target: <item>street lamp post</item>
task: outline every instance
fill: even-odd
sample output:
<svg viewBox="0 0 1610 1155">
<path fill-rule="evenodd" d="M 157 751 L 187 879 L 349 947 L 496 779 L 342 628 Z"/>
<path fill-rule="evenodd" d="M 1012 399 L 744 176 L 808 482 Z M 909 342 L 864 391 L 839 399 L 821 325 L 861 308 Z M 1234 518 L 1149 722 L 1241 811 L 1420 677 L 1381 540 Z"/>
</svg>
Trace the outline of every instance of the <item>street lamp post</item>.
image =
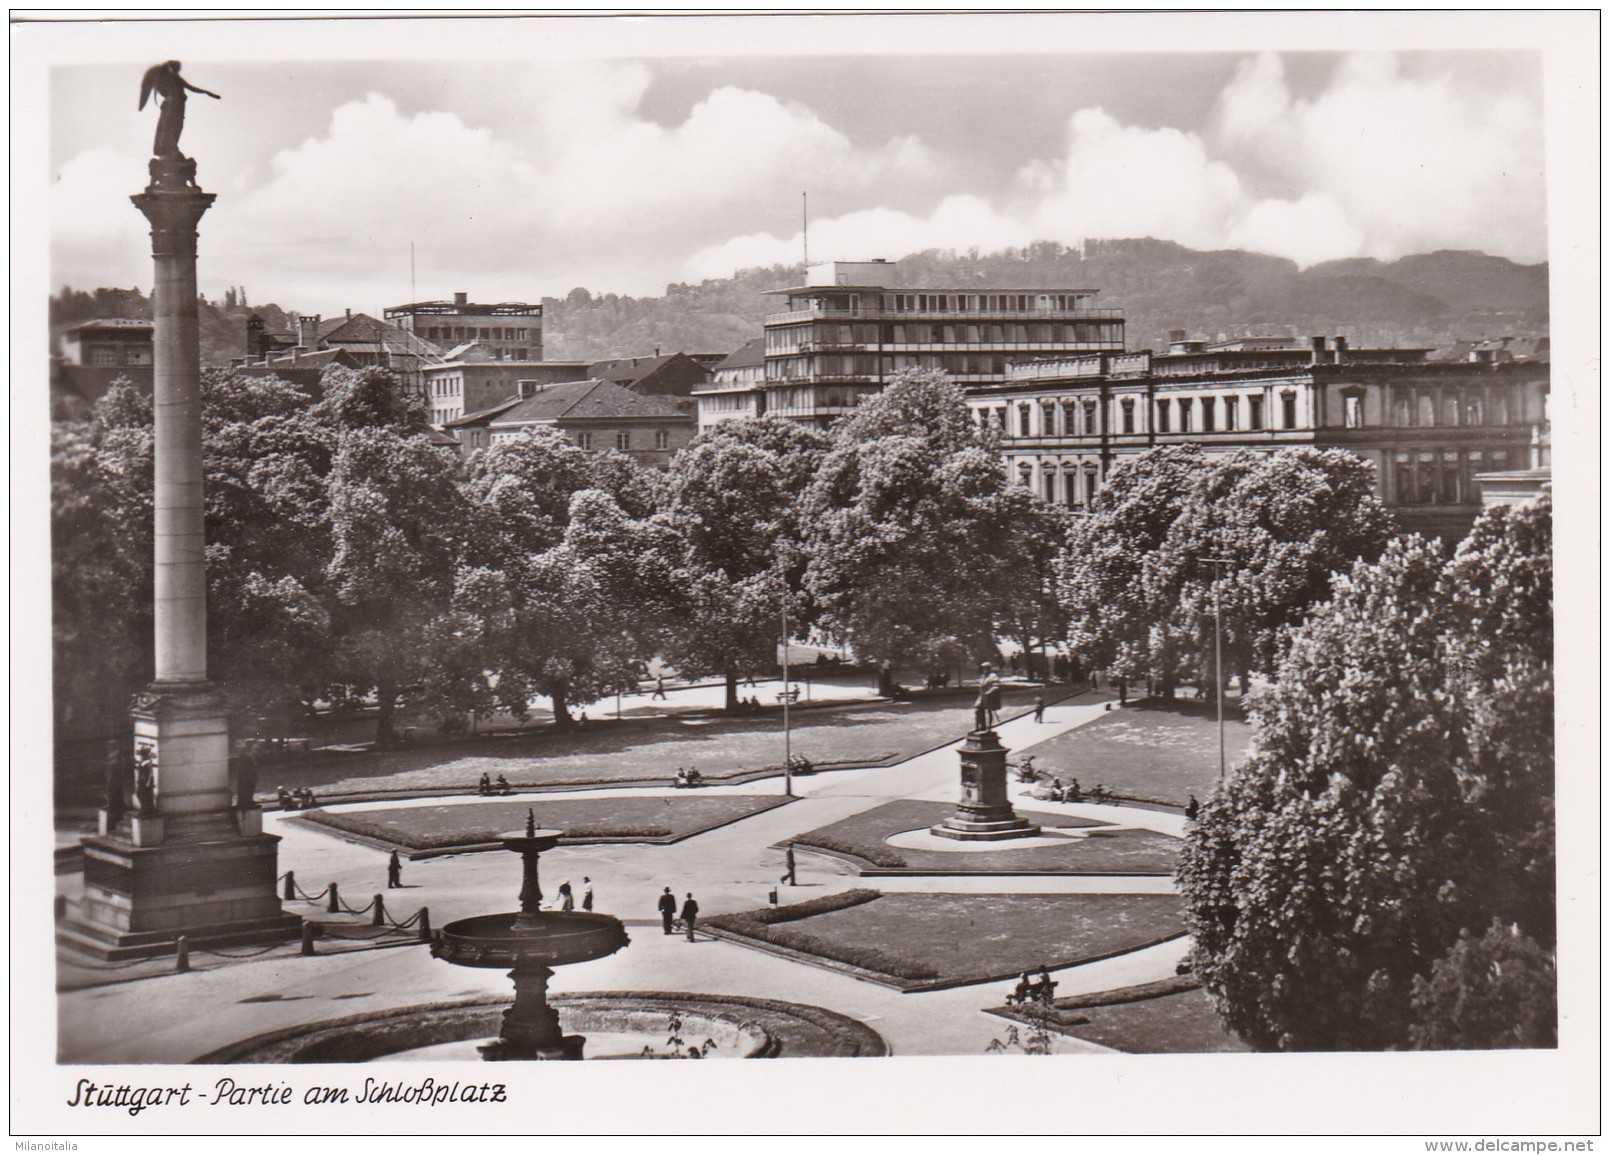
<svg viewBox="0 0 1610 1155">
<path fill-rule="evenodd" d="M 1212 557 L 1202 559 L 1214 565 L 1214 611 L 1215 671 L 1219 762 L 1219 780 L 1222 785 L 1226 775 L 1226 756 L 1224 718 L 1224 682 L 1222 672 L 1222 620 L 1220 587 L 1221 565 L 1230 563 L 1231 559 Z"/>
<path fill-rule="evenodd" d="M 781 606 L 781 621 L 782 625 L 781 646 L 783 725 L 785 748 L 784 777 L 785 785 L 785 796 L 793 797 L 792 782 L 789 684 L 789 652 L 787 606 L 787 588 L 786 581 L 783 587 Z"/>
</svg>

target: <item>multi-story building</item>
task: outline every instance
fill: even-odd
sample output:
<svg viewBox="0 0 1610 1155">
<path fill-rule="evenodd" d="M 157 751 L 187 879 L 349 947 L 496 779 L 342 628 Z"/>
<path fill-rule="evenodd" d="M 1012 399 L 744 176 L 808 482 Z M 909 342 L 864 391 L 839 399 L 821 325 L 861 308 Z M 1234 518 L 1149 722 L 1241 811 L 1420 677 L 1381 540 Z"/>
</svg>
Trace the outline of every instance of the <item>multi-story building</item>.
<svg viewBox="0 0 1610 1155">
<path fill-rule="evenodd" d="M 522 303 L 477 304 L 468 302 L 467 293 L 457 292 L 451 301 L 427 301 L 389 307 L 384 310 L 385 319 L 445 350 L 469 343 L 477 343 L 489 350 L 493 360 L 541 361 L 543 357 L 542 305 Z"/>
<path fill-rule="evenodd" d="M 1176 340 L 1167 352 L 1102 353 L 1019 363 L 999 385 L 970 387 L 967 398 L 978 420 L 1000 428 L 1007 474 L 1053 502 L 1084 507 L 1121 461 L 1155 446 L 1192 443 L 1213 451 L 1305 445 L 1346 448 L 1372 464 L 1378 495 L 1408 529 L 1445 536 L 1462 536 L 1482 507 L 1477 475 L 1547 465 L 1547 362 L 1428 363 L 1423 349 L 1350 349 L 1345 339 L 1315 338 L 1307 348 L 1282 339 L 1253 339 L 1216 343 Z"/>
<path fill-rule="evenodd" d="M 153 325 L 148 321 L 124 318 L 84 321 L 61 331 L 59 338 L 64 364 L 107 369 L 138 368 L 149 371 L 154 364 Z"/>
<path fill-rule="evenodd" d="M 457 437 L 466 452 L 519 437 L 536 426 L 554 426 L 585 450 L 618 450 L 641 463 L 666 468 L 674 454 L 690 442 L 696 430 L 693 414 L 665 398 L 644 395 L 603 380 L 584 380 L 541 385 L 528 397 L 508 399 L 484 410 L 446 423 L 446 429 Z"/>
<path fill-rule="evenodd" d="M 698 401 L 699 431 L 704 432 L 724 421 L 742 417 L 758 417 L 764 415 L 765 345 L 764 338 L 754 338 L 715 365 L 710 383 L 692 394 Z"/>
<path fill-rule="evenodd" d="M 466 415 L 479 412 L 506 400 L 529 396 L 545 385 L 574 381 L 587 375 L 587 362 L 551 362 L 495 360 L 480 356 L 473 348 L 462 352 L 459 357 L 426 366 L 422 372 L 423 385 L 431 424 L 442 427 Z"/>
<path fill-rule="evenodd" d="M 852 409 L 862 395 L 878 392 L 900 370 L 917 367 L 943 370 L 963 386 L 991 386 L 1005 381 L 1009 364 L 1036 357 L 1123 350 L 1124 320 L 1121 311 L 1094 309 L 1095 289 L 1017 289 L 980 286 L 893 288 L 898 266 L 885 261 L 829 263 L 808 268 L 805 286 L 780 290 L 788 308 L 765 317 L 764 412 L 823 427 Z M 759 412 L 758 398 L 748 404 Z"/>
</svg>

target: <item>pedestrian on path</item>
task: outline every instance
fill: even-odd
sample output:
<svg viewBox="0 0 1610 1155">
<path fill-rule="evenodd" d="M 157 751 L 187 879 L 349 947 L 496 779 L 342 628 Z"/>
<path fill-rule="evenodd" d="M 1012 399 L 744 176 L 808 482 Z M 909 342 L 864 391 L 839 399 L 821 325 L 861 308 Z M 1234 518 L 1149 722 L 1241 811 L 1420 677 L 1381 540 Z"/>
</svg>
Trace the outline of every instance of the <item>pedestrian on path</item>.
<svg viewBox="0 0 1610 1155">
<path fill-rule="evenodd" d="M 567 880 L 559 886 L 558 894 L 562 911 L 571 913 L 574 909 L 574 898 L 571 883 Z"/>
<path fill-rule="evenodd" d="M 668 700 L 665 692 L 663 676 L 657 676 L 655 690 L 650 700 Z"/>
<path fill-rule="evenodd" d="M 1194 794 L 1190 794 L 1184 813 L 1187 821 L 1194 821 L 1198 815 L 1200 809 L 1200 805 Z"/>
<path fill-rule="evenodd" d="M 401 888 L 401 861 L 397 850 L 393 849 L 389 857 L 387 870 L 388 880 L 387 885 L 389 889 Z"/>
<path fill-rule="evenodd" d="M 791 886 L 796 886 L 796 867 L 795 852 L 792 844 L 788 844 L 785 853 L 785 872 L 779 881 Z"/>
<path fill-rule="evenodd" d="M 673 924 L 677 911 L 677 904 L 670 887 L 666 886 L 658 901 L 658 909 L 662 917 L 663 933 L 670 936 L 673 932 Z"/>
<path fill-rule="evenodd" d="M 592 912 L 594 903 L 594 894 L 592 885 L 589 877 L 584 875 L 584 885 L 582 903 L 582 907 L 583 911 Z"/>
<path fill-rule="evenodd" d="M 686 901 L 682 904 L 681 916 L 686 928 L 688 942 L 695 942 L 695 929 L 699 907 L 691 892 L 688 891 Z"/>
<path fill-rule="evenodd" d="M 1045 702 L 1043 696 L 1037 694 L 1034 700 L 1034 721 L 1041 724 L 1044 720 Z"/>
</svg>

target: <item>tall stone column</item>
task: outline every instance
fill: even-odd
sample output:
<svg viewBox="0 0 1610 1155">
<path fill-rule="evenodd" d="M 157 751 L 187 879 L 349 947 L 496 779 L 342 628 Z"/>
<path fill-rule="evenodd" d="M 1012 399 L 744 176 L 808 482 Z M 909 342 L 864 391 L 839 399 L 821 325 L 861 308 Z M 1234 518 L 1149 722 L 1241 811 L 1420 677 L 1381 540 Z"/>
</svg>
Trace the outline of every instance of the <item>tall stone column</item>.
<svg viewBox="0 0 1610 1155">
<path fill-rule="evenodd" d="M 261 815 L 244 787 L 237 801 L 230 773 L 228 721 L 223 699 L 207 678 L 203 460 L 196 274 L 198 223 L 215 198 L 194 185 L 194 162 L 179 156 L 151 160 L 152 184 L 131 199 L 150 221 L 154 261 L 155 679 L 134 704 L 135 756 L 132 811 L 119 815 L 121 799 L 108 799 L 99 837 L 85 840 L 85 895 L 61 933 L 76 945 L 108 959 L 162 953 L 183 933 L 194 945 L 243 943 L 293 937 L 301 920 L 282 911 L 276 885 L 278 837 L 261 834 Z"/>
</svg>

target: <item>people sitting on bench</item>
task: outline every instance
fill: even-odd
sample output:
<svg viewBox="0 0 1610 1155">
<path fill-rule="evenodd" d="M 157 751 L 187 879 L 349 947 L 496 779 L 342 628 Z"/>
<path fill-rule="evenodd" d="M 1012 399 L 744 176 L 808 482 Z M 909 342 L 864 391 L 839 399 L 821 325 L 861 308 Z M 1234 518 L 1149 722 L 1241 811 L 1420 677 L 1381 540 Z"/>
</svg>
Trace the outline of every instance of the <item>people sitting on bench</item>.
<svg viewBox="0 0 1610 1155">
<path fill-rule="evenodd" d="M 500 773 L 497 777 L 494 787 L 494 793 L 501 795 L 508 795 L 513 793 L 513 789 L 511 785 L 504 774 Z"/>
<path fill-rule="evenodd" d="M 797 684 L 790 684 L 788 688 L 778 693 L 776 698 L 780 702 L 785 702 L 792 703 L 797 702 L 800 695 L 800 690 Z"/>
<path fill-rule="evenodd" d="M 1051 1003 L 1057 983 L 1052 980 L 1047 969 L 1042 965 L 1038 974 L 1032 981 L 1029 972 L 1024 972 L 1012 992 L 1007 998 L 1007 1005 L 1021 1005 L 1031 1001 Z"/>
<path fill-rule="evenodd" d="M 294 792 L 293 796 L 298 809 L 310 809 L 317 805 L 314 793 L 310 788 L 304 788 Z"/>
<path fill-rule="evenodd" d="M 1029 783 L 1038 780 L 1040 773 L 1033 765 L 1034 755 L 1025 755 L 1017 765 L 1018 773 L 1018 779 L 1020 783 Z"/>
<path fill-rule="evenodd" d="M 492 781 L 488 773 L 483 772 L 478 783 L 478 793 L 484 796 L 491 795 L 493 791 Z"/>
<path fill-rule="evenodd" d="M 297 808 L 296 799 L 287 789 L 283 784 L 277 787 L 277 798 L 281 809 L 290 810 Z"/>
<path fill-rule="evenodd" d="M 792 755 L 789 760 L 790 773 L 797 775 L 809 775 L 814 773 L 814 766 L 809 759 L 802 755 Z"/>
<path fill-rule="evenodd" d="M 949 676 L 949 672 L 931 674 L 927 677 L 926 684 L 926 688 L 930 690 L 943 689 L 948 686 Z"/>
<path fill-rule="evenodd" d="M 1077 778 L 1073 778 L 1064 791 L 1064 801 L 1072 803 L 1077 803 L 1083 801 L 1083 794 L 1081 786 Z"/>
</svg>

